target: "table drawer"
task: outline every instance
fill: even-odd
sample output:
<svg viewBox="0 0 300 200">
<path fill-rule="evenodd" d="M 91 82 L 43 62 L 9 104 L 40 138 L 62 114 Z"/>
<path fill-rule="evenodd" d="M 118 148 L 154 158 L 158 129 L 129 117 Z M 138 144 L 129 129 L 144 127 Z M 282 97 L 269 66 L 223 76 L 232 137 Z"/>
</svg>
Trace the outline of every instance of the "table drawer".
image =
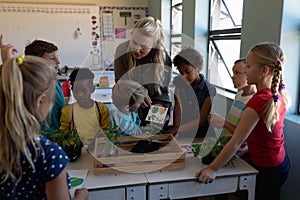
<svg viewBox="0 0 300 200">
<path fill-rule="evenodd" d="M 151 200 L 155 200 L 164 199 L 168 198 L 168 184 L 157 184 L 153 185 L 150 185 L 148 186 L 149 192 L 148 191 L 149 198 L 147 199 Z"/>
<path fill-rule="evenodd" d="M 171 183 L 169 185 L 169 197 L 172 199 L 186 198 L 191 197 L 204 196 L 217 194 L 235 192 L 238 188 L 238 177 L 225 177 L 223 178 L 219 178 L 215 179 L 212 183 L 208 184 L 202 184 L 197 181 L 190 181 Z"/>
<path fill-rule="evenodd" d="M 146 200 L 146 186 L 131 186 L 126 188 L 127 192 L 127 200 Z"/>
<path fill-rule="evenodd" d="M 89 190 L 89 198 L 87 199 L 92 200 L 106 199 L 117 200 L 126 200 L 125 189 L 126 188 L 114 188 L 112 189 L 94 190 Z"/>
</svg>

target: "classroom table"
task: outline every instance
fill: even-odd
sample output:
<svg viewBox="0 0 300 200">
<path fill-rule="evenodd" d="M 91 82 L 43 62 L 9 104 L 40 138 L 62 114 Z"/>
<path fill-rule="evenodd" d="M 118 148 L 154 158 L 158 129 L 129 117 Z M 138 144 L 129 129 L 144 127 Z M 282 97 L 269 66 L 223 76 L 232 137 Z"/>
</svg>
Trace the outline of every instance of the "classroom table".
<svg viewBox="0 0 300 200">
<path fill-rule="evenodd" d="M 67 169 L 69 170 L 88 169 L 89 171 L 86 180 L 85 186 L 89 191 L 89 200 L 107 199 L 118 200 L 128 200 L 133 199 L 144 200 L 173 199 L 177 199 L 215 195 L 215 194 L 230 193 L 240 190 L 248 190 L 248 200 L 254 200 L 256 174 L 259 172 L 241 159 L 237 159 L 235 167 L 225 166 L 218 171 L 216 179 L 211 184 L 202 184 L 197 181 L 194 175 L 197 169 L 205 167 L 201 162 L 201 158 L 186 157 L 185 169 L 175 170 L 161 170 L 152 172 L 138 173 L 132 173 L 100 174 L 94 174 L 93 169 L 93 160 L 91 155 L 84 150 L 81 156 L 77 161 L 68 164 Z"/>
</svg>

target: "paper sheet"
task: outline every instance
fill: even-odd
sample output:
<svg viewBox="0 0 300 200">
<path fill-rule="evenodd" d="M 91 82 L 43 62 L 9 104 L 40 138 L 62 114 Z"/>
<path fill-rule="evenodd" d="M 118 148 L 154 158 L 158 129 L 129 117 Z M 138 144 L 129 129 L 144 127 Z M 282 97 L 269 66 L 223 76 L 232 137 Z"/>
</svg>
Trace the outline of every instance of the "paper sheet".
<svg viewBox="0 0 300 200">
<path fill-rule="evenodd" d="M 147 121 L 151 121 L 156 123 L 163 124 L 165 121 L 166 115 L 168 110 L 169 109 L 161 106 L 153 105 L 152 105 L 150 109 L 146 118 Z"/>
<path fill-rule="evenodd" d="M 67 171 L 70 177 L 71 187 L 69 193 L 70 191 L 71 199 L 75 198 L 74 197 L 74 194 L 76 189 L 85 187 L 86 179 L 88 173 L 88 169 L 83 169 L 85 170 L 69 170 Z"/>
</svg>

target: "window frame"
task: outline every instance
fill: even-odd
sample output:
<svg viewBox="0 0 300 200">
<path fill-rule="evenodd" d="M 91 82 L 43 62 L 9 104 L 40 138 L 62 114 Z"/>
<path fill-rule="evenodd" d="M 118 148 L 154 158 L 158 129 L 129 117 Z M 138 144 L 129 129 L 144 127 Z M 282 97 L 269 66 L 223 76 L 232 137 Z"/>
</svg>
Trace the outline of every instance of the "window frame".
<svg viewBox="0 0 300 200">
<path fill-rule="evenodd" d="M 210 63 L 208 66 L 208 73 L 207 75 L 209 79 L 210 77 L 210 68 L 214 66 L 212 63 L 216 63 L 218 69 L 218 63 L 221 62 L 224 66 L 228 76 L 231 78 L 232 74 L 232 72 L 231 68 L 233 64 L 234 63 L 226 63 L 224 58 L 216 43 L 216 41 L 235 40 L 241 40 L 241 31 L 242 23 L 241 25 L 237 25 L 230 14 L 230 12 L 224 0 L 210 0 L 210 8 L 209 13 L 210 17 L 208 35 L 208 47 L 207 51 L 209 56 L 208 57 L 208 63 Z M 215 8 L 217 3 L 220 3 L 219 8 L 222 6 L 220 6 L 222 3 L 229 14 L 229 17 L 233 25 L 239 27 L 233 28 L 216 29 L 212 26 L 214 26 L 214 22 L 213 15 L 217 13 L 216 12 Z M 237 93 L 237 90 L 232 90 L 232 89 L 221 86 L 213 81 L 209 80 L 213 84 L 218 88 L 222 90 L 230 93 L 235 94 Z M 219 13 L 216 14 L 220 14 L 221 10 L 220 8 Z M 213 48 L 215 52 L 211 52 Z M 235 58 L 238 59 L 239 57 Z M 219 16 L 216 17 L 219 18 Z M 214 54 L 217 53 L 217 55 Z"/>
</svg>

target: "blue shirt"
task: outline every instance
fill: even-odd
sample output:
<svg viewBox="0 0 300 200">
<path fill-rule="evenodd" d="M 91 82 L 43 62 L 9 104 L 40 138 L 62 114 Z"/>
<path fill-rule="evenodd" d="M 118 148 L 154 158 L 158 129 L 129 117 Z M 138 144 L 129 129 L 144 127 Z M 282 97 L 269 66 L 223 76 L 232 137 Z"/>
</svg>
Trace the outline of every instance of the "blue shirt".
<svg viewBox="0 0 300 200">
<path fill-rule="evenodd" d="M 181 105 L 182 119 L 181 124 L 184 124 L 196 119 L 197 119 L 200 111 L 206 98 L 212 96 L 212 97 L 216 95 L 216 90 L 215 86 L 206 81 L 203 75 L 201 73 L 200 75 L 201 81 L 197 87 L 196 88 L 192 88 L 188 82 L 184 80 L 181 76 L 178 76 L 174 78 L 174 84 L 179 92 L 180 98 L 182 100 Z M 207 119 L 205 123 L 202 127 L 198 127 L 197 133 L 197 137 L 204 137 L 208 131 L 209 125 Z M 211 128 L 210 131 L 213 131 L 213 128 Z"/>
<path fill-rule="evenodd" d="M 62 148 L 58 144 L 51 141 L 42 136 L 39 137 L 39 138 L 42 149 L 38 147 L 38 153 L 37 155 L 31 143 L 28 145 L 31 155 L 33 161 L 35 166 L 35 170 L 33 170 L 31 166 L 25 157 L 21 155 L 22 171 L 22 177 L 20 182 L 18 183 L 10 179 L 0 184 L 0 199 L 10 200 L 19 199 L 25 200 L 26 199 L 30 200 L 39 199 L 46 199 L 46 183 L 53 180 L 58 177 L 67 165 L 69 161 L 69 159 Z M 69 176 L 67 176 L 68 185 L 70 188 Z M 3 173 L 1 173 L 1 177 L 3 177 Z"/>
<path fill-rule="evenodd" d="M 41 130 L 47 131 L 50 132 L 54 130 L 58 130 L 60 127 L 60 120 L 61 112 L 65 105 L 64 101 L 64 97 L 62 89 L 62 87 L 59 81 L 56 81 L 56 85 L 55 92 L 56 90 L 55 97 L 55 98 L 51 112 L 51 114 L 47 116 L 47 118 L 41 124 Z"/>
<path fill-rule="evenodd" d="M 112 125 L 112 127 L 118 126 L 118 130 L 123 133 L 120 135 L 122 136 L 135 136 L 139 134 L 140 126 L 139 126 L 141 122 L 136 112 L 132 112 L 131 115 L 127 115 L 123 113 L 117 109 L 113 110 L 112 110 L 110 114 L 110 121 Z"/>
</svg>

